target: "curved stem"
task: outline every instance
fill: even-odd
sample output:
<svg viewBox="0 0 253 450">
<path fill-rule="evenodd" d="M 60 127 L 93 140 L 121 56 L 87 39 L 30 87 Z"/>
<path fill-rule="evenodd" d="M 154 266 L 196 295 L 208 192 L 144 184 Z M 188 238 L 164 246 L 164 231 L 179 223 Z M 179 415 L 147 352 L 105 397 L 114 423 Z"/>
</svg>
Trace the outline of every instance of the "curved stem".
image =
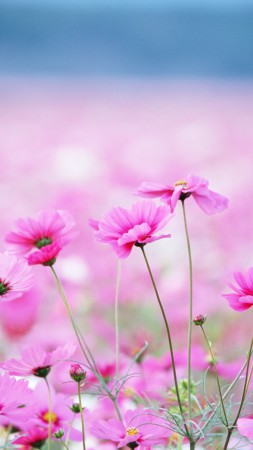
<svg viewBox="0 0 253 450">
<path fill-rule="evenodd" d="M 79 404 L 81 420 L 82 434 L 83 450 L 86 450 L 85 439 L 85 433 L 84 418 L 82 404 L 81 393 L 81 389 L 80 382 L 78 382 L 78 394 Z"/>
<path fill-rule="evenodd" d="M 187 436 L 190 437 L 188 428 L 185 422 L 183 410 L 180 397 L 177 378 L 175 363 L 172 343 L 170 331 L 168 323 L 164 309 L 157 289 L 152 273 L 143 245 L 140 246 L 140 247 L 143 254 L 144 258 L 149 274 L 152 283 L 156 296 L 164 321 L 167 334 L 171 358 L 173 375 L 175 386 L 176 393 L 178 404 L 180 410 L 181 416 L 184 422 L 184 425 Z"/>
<path fill-rule="evenodd" d="M 50 450 L 51 443 L 52 429 L 52 400 L 50 387 L 48 382 L 47 378 L 44 378 L 45 382 L 47 386 L 48 393 L 49 411 L 49 419 L 48 424 L 49 422 L 48 435 L 48 450 Z"/>
<path fill-rule="evenodd" d="M 229 426 L 227 417 L 224 403 L 222 395 L 221 387 L 219 378 L 218 371 L 214 355 L 209 341 L 204 329 L 203 325 L 201 325 L 201 328 L 205 339 L 211 356 L 214 369 L 215 369 L 215 374 L 217 382 L 220 400 L 226 424 L 227 428 Z"/>
<path fill-rule="evenodd" d="M 226 450 L 232 434 L 236 426 L 238 418 L 240 417 L 241 411 L 242 411 L 246 396 L 249 383 L 251 374 L 250 367 L 250 362 L 253 346 L 253 338 L 252 338 L 247 358 L 246 372 L 244 385 L 241 402 L 235 419 L 232 425 L 232 426 L 229 427 L 226 441 L 224 446 L 224 450 Z"/>
<path fill-rule="evenodd" d="M 119 376 L 119 289 L 120 285 L 121 267 L 121 262 L 119 258 L 118 263 L 117 280 L 116 284 L 115 301 L 115 360 L 116 358 L 115 369 L 116 389 L 116 393 L 118 388 L 118 386 L 117 388 Z"/>
<path fill-rule="evenodd" d="M 190 423 L 190 428 L 192 429 L 191 421 L 192 417 L 192 412 L 191 389 L 191 359 L 192 335 L 193 303 L 193 279 L 192 262 L 191 249 L 188 229 L 186 217 L 185 207 L 184 200 L 182 202 L 183 217 L 184 219 L 184 225 L 186 237 L 187 245 L 188 256 L 189 270 L 189 286 L 190 290 L 189 305 L 189 314 L 188 337 L 188 361 L 187 365 L 188 383 L 188 415 Z"/>
</svg>

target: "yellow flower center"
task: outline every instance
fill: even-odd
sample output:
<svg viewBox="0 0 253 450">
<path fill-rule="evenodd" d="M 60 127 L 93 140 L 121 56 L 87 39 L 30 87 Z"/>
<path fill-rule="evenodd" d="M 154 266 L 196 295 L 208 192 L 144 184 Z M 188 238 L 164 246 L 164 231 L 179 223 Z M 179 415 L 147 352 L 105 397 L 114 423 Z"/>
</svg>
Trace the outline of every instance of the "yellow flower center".
<svg viewBox="0 0 253 450">
<path fill-rule="evenodd" d="M 176 182 L 174 184 L 175 187 L 180 186 L 184 186 L 182 187 L 186 188 L 188 183 L 187 182 L 187 181 L 181 179 Z"/>
<path fill-rule="evenodd" d="M 127 428 L 126 432 L 128 436 L 133 436 L 139 433 L 139 430 L 137 428 L 131 427 L 129 428 Z"/>
<path fill-rule="evenodd" d="M 56 423 L 57 419 L 57 415 L 55 413 L 47 411 L 42 417 L 42 418 L 44 421 L 49 423 L 51 420 L 51 423 Z"/>
</svg>

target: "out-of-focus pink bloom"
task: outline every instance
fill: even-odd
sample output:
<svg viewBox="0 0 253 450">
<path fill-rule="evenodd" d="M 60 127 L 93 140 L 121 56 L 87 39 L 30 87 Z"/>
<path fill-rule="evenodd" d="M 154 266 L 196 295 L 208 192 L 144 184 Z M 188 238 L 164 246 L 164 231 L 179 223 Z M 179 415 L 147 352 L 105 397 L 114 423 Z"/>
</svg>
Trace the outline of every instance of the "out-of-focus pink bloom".
<svg viewBox="0 0 253 450">
<path fill-rule="evenodd" d="M 102 243 L 109 243 L 120 259 L 128 257 L 134 245 L 142 244 L 143 245 L 163 238 L 167 238 L 171 236 L 170 234 L 155 236 L 154 234 L 166 225 L 172 216 L 167 206 L 161 206 L 157 207 L 153 201 L 142 201 L 134 204 L 130 210 L 125 209 L 120 207 L 114 208 L 105 215 L 104 219 L 100 222 L 95 221 L 92 219 L 89 224 L 95 229 L 95 238 Z"/>
<path fill-rule="evenodd" d="M 93 426 L 91 430 L 95 435 L 101 439 L 106 439 L 117 443 L 117 447 L 120 448 L 126 446 L 131 443 L 132 444 L 131 449 L 136 447 L 143 449 L 149 446 L 160 444 L 164 444 L 170 434 L 169 430 L 165 428 L 166 424 L 166 421 L 156 416 L 156 412 L 151 410 L 136 409 L 127 411 L 124 416 L 124 423 L 123 423 L 117 419 L 111 419 L 107 421 L 102 420 L 97 422 L 95 426 Z"/>
<path fill-rule="evenodd" d="M 248 272 L 244 275 L 240 272 L 234 272 L 234 278 L 238 286 L 235 286 L 229 282 L 229 286 L 236 292 L 227 294 L 223 294 L 223 297 L 227 299 L 229 303 L 230 307 L 237 311 L 243 311 L 249 309 L 253 304 L 253 267 L 248 270 Z"/>
<path fill-rule="evenodd" d="M 27 292 L 20 298 L 14 300 L 10 302 L 4 302 L 0 304 L 0 320 L 2 328 L 9 339 L 16 340 L 28 333 L 36 322 L 39 306 L 41 302 L 42 298 L 42 293 L 40 289 L 35 285 L 31 290 Z"/>
<path fill-rule="evenodd" d="M 17 380 L 13 377 L 11 377 L 7 374 L 5 374 L 0 376 L 0 425 L 4 426 L 13 425 L 19 427 L 23 422 L 29 418 L 31 411 L 29 407 L 31 404 L 32 394 L 32 390 L 28 386 L 28 382 L 24 380 Z"/>
<path fill-rule="evenodd" d="M 34 375 L 43 378 L 47 376 L 50 371 L 51 367 L 55 365 L 56 363 L 68 358 L 73 354 L 76 348 L 72 343 L 68 343 L 63 346 L 58 346 L 55 350 L 51 352 L 47 352 L 43 350 L 39 347 L 31 347 L 25 350 L 21 354 L 21 359 L 11 359 L 4 362 L 0 364 L 3 369 L 7 370 L 11 375 L 24 376 Z"/>
<path fill-rule="evenodd" d="M 57 211 L 49 209 L 39 212 L 36 218 L 21 218 L 16 221 L 16 230 L 7 233 L 5 237 L 8 249 L 11 253 L 25 255 L 28 259 L 29 264 L 45 264 L 52 260 L 54 260 L 62 248 L 77 235 L 75 224 L 71 215 L 66 211 Z"/>
<path fill-rule="evenodd" d="M 24 433 L 12 442 L 16 445 L 22 445 L 22 449 L 26 450 L 30 450 L 32 448 L 40 448 L 48 438 L 48 432 L 46 428 L 36 426 L 32 426 L 32 421 L 28 421 L 28 429 L 26 430 L 23 428 L 26 434 L 24 435 L 23 436 Z M 27 428 L 27 426 L 24 427 Z"/>
<path fill-rule="evenodd" d="M 22 296 L 24 292 L 28 291 L 31 288 L 33 275 L 25 260 L 20 258 L 18 258 L 14 255 L 10 255 L 6 253 L 2 253 L 0 256 L 0 301 L 10 301 Z"/>
<path fill-rule="evenodd" d="M 228 199 L 225 197 L 213 191 L 208 188 L 208 182 L 206 179 L 193 175 L 189 175 L 182 179 L 176 181 L 173 186 L 169 185 L 161 185 L 154 183 L 144 182 L 135 192 L 135 194 L 143 197 L 152 198 L 160 197 L 162 201 L 168 204 L 173 212 L 179 199 L 184 200 L 189 197 L 192 196 L 198 205 L 205 213 L 212 214 L 223 211 L 228 205 Z"/>
<path fill-rule="evenodd" d="M 251 442 L 253 439 L 253 415 L 251 415 L 244 418 L 239 418 L 237 422 L 237 424 L 238 430 L 241 435 L 247 437 Z"/>
</svg>

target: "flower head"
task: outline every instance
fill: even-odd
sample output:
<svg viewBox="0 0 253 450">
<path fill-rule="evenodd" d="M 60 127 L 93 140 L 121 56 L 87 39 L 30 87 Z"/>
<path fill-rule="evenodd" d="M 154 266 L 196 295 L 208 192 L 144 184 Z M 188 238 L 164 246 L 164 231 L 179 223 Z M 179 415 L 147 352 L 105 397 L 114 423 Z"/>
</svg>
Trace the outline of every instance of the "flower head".
<svg viewBox="0 0 253 450">
<path fill-rule="evenodd" d="M 144 182 L 135 192 L 135 194 L 143 197 L 152 198 L 160 197 L 162 201 L 168 204 L 173 212 L 179 199 L 183 201 L 188 197 L 192 196 L 200 208 L 207 214 L 212 214 L 223 211 L 228 205 L 228 199 L 225 197 L 209 189 L 207 180 L 197 176 L 189 175 L 182 179 L 178 180 L 172 185 L 162 185 L 154 183 Z"/>
<path fill-rule="evenodd" d="M 46 352 L 39 347 L 31 347 L 25 350 L 21 354 L 21 359 L 11 359 L 1 363 L 1 367 L 9 372 L 11 375 L 24 376 L 34 375 L 41 378 L 45 378 L 51 370 L 51 367 L 65 359 L 69 358 L 74 352 L 76 348 L 74 345 L 67 343 L 66 345 L 57 347 L 54 351 L 50 352 Z"/>
<path fill-rule="evenodd" d="M 252 266 L 244 276 L 241 272 L 234 272 L 234 278 L 238 286 L 234 286 L 234 285 L 230 283 L 229 286 L 233 289 L 234 293 L 224 294 L 223 293 L 223 297 L 227 299 L 229 303 L 230 307 L 237 311 L 243 311 L 253 306 L 253 268 Z"/>
<path fill-rule="evenodd" d="M 75 224 L 72 217 L 67 211 L 44 210 L 39 212 L 36 218 L 21 218 L 16 221 L 16 230 L 7 233 L 5 237 L 8 249 L 11 253 L 24 255 L 27 257 L 29 264 L 37 264 L 52 265 L 61 249 L 76 236 Z"/>
<path fill-rule="evenodd" d="M 22 296 L 24 292 L 28 291 L 32 286 L 32 279 L 33 275 L 25 260 L 20 258 L 18 258 L 14 255 L 10 255 L 6 253 L 0 253 L 0 301 L 10 301 Z"/>
<path fill-rule="evenodd" d="M 102 243 L 109 243 L 120 259 L 121 258 L 126 258 L 130 253 L 134 245 L 143 245 L 163 238 L 167 238 L 171 236 L 170 234 L 155 236 L 154 234 L 166 225 L 172 216 L 170 213 L 169 209 L 166 205 L 157 207 L 153 201 L 142 201 L 134 204 L 130 210 L 119 207 L 114 208 L 106 214 L 104 218 L 101 222 L 93 220 L 90 221 L 90 225 L 95 229 L 95 238 Z"/>
<path fill-rule="evenodd" d="M 136 409 L 127 411 L 124 416 L 124 423 L 116 419 L 111 419 L 107 421 L 102 420 L 97 422 L 95 426 L 93 426 L 92 431 L 98 438 L 110 440 L 116 443 L 118 448 L 126 446 L 132 449 L 139 447 L 141 449 L 154 445 L 163 444 L 168 437 L 170 433 L 165 427 L 165 423 L 163 419 L 155 416 L 154 411 L 148 410 Z"/>
</svg>

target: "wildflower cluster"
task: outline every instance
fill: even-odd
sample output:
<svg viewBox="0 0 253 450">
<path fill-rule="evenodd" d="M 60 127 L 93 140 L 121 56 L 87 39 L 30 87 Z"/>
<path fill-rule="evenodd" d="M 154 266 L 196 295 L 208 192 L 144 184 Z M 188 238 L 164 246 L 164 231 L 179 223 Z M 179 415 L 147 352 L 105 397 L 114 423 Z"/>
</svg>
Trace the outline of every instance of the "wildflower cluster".
<svg viewBox="0 0 253 450">
<path fill-rule="evenodd" d="M 36 218 L 17 219 L 15 230 L 8 232 L 5 238 L 7 251 L 0 255 L 0 301 L 5 302 L 22 299 L 32 287 L 34 277 L 30 266 L 41 265 L 52 275 L 73 329 L 73 337 L 59 345 L 49 343 L 27 345 L 20 351 L 20 357 L 5 358 L 0 364 L 0 423 L 4 436 L 3 447 L 12 444 L 16 449 L 53 448 L 52 441 L 57 441 L 60 448 L 70 449 L 77 445 L 84 450 L 93 450 L 90 445 L 106 450 L 126 448 L 143 450 L 181 448 L 215 448 L 219 449 L 240 448 L 241 442 L 249 449 L 253 438 L 253 414 L 249 392 L 251 386 L 253 338 L 245 359 L 235 371 L 231 365 L 229 374 L 224 364 L 218 361 L 206 330 L 207 315 L 200 314 L 193 316 L 193 265 L 185 203 L 193 199 L 203 212 L 209 215 L 224 211 L 228 205 L 227 198 L 209 189 L 207 180 L 193 175 L 189 175 L 169 185 L 143 183 L 134 193 L 147 199 L 135 202 L 130 209 L 117 207 L 108 212 L 102 220 L 90 219 L 96 241 L 109 245 L 120 261 L 135 251 L 141 254 L 162 317 L 161 334 L 165 331 L 168 353 L 152 356 L 148 351 L 148 342 L 135 342 L 136 347 L 130 359 L 127 346 L 120 345 L 119 320 L 119 292 L 120 270 L 118 274 L 115 305 L 115 332 L 116 348 L 115 357 L 98 359 L 90 344 L 94 336 L 88 333 L 82 324 L 78 323 L 55 267 L 61 250 L 78 235 L 74 221 L 67 211 L 46 210 L 39 213 Z M 161 232 L 175 216 L 177 203 L 181 202 L 188 254 L 189 273 L 188 330 L 187 344 L 183 350 L 176 350 L 170 320 L 160 295 L 146 250 L 146 246 L 159 240 L 173 238 L 169 232 Z M 237 271 L 234 276 L 237 285 L 230 284 L 232 292 L 223 295 L 235 311 L 243 311 L 253 306 L 253 267 L 245 275 Z M 193 342 L 193 328 L 195 324 L 204 338 L 205 352 Z M 206 387 L 211 376 L 215 386 L 210 396 Z M 163 204 L 156 204 L 153 198 L 160 198 Z M 202 371 L 202 377 L 197 378 L 198 371 Z M 236 402 L 231 401 L 235 392 Z M 47 329 L 45 335 L 54 331 Z M 99 323 L 99 310 L 96 319 Z M 95 396 L 96 402 L 90 400 Z"/>
</svg>

